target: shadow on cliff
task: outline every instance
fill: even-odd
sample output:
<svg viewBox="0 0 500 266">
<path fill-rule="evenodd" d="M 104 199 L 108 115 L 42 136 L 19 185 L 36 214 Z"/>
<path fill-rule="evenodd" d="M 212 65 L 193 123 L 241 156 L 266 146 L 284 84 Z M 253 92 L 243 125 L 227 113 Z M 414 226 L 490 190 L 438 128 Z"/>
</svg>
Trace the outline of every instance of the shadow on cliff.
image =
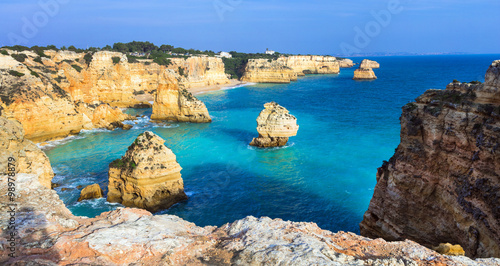
<svg viewBox="0 0 500 266">
<path fill-rule="evenodd" d="M 47 229 L 50 225 L 43 213 L 36 213 L 32 207 L 23 207 L 15 210 L 15 230 L 2 230 L 1 240 L 6 241 L 0 262 L 3 265 L 10 265 L 14 264 L 18 265 L 39 265 L 48 265 L 52 262 L 58 263 L 61 258 L 60 254 L 53 247 L 56 241 L 54 235 L 50 233 Z M 14 241 L 9 241 L 13 232 L 15 233 Z M 9 253 L 14 254 L 15 258 L 9 257 Z"/>
<path fill-rule="evenodd" d="M 220 226 L 226 223 L 235 221 L 251 215 L 257 217 L 266 216 L 299 222 L 315 222 L 323 229 L 335 232 L 340 230 L 354 232 L 359 234 L 359 223 L 362 217 L 333 199 L 321 197 L 317 194 L 302 187 L 304 181 L 297 175 L 285 178 L 258 173 L 250 168 L 245 168 L 241 165 L 235 164 L 211 163 L 205 163 L 192 168 L 189 172 L 183 174 L 184 183 L 189 199 L 157 214 L 170 214 L 179 216 L 199 226 L 215 225 Z"/>
</svg>

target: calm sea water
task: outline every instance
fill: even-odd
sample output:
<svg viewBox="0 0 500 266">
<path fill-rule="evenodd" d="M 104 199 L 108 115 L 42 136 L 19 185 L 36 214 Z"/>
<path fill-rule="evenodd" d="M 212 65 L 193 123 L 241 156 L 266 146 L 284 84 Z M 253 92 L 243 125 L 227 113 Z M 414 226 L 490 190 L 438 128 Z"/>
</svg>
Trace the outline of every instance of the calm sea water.
<svg viewBox="0 0 500 266">
<path fill-rule="evenodd" d="M 211 124 L 173 123 L 155 124 L 149 122 L 150 109 L 128 109 L 127 113 L 144 115 L 130 131 L 111 131 L 101 130 L 84 132 L 77 136 L 44 148 L 57 175 L 53 181 L 62 185 L 55 190 L 74 214 L 92 217 L 121 205 L 107 203 L 104 198 L 77 203 L 80 190 L 76 187 L 99 183 L 106 193 L 108 164 L 123 155 L 129 146 L 140 133 L 150 130 L 164 138 L 168 147 L 177 155 L 177 160 L 183 168 L 181 172 L 189 199 L 161 212 L 177 215 L 200 226 L 219 225 L 249 216 L 266 216 L 288 220 L 314 222 L 324 229 L 359 232 L 359 224 L 372 196 L 377 168 L 392 156 L 399 142 L 399 118 L 402 106 L 411 101 L 428 89 L 443 88 L 454 79 L 462 81 L 484 80 L 484 74 L 493 59 L 500 59 L 500 55 L 469 55 L 463 56 L 372 57 L 382 65 L 375 72 L 379 79 L 374 81 L 352 81 L 354 69 L 342 69 L 340 75 L 310 75 L 290 84 L 282 85 L 262 84 L 202 94 L 197 97 L 204 101 L 213 119 Z M 296 137 L 292 137 L 286 147 L 270 149 L 258 149 L 247 145 L 257 134 L 255 121 L 264 104 L 275 100 L 297 117 L 300 128 Z"/>
</svg>

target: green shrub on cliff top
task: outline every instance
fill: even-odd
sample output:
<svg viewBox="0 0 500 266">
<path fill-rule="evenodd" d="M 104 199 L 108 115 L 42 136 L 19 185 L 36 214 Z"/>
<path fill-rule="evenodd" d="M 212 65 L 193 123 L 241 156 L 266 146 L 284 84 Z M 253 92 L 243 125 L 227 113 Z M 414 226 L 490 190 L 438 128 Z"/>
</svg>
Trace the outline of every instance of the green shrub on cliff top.
<svg viewBox="0 0 500 266">
<path fill-rule="evenodd" d="M 79 72 L 81 72 L 81 71 L 83 68 L 75 64 L 71 65 L 73 68 Z"/>
<path fill-rule="evenodd" d="M 89 65 L 91 63 L 93 56 L 93 54 L 91 53 L 86 53 L 84 57 L 84 59 L 87 65 Z"/>
<path fill-rule="evenodd" d="M 121 60 L 121 58 L 119 57 L 112 57 L 113 64 L 118 64 Z"/>
<path fill-rule="evenodd" d="M 4 55 L 9 55 L 9 53 L 5 50 L 1 50 L 0 53 Z"/>
<path fill-rule="evenodd" d="M 25 74 L 19 72 L 14 70 L 10 70 L 8 73 L 13 76 L 17 77 L 21 77 L 25 75 Z"/>
<path fill-rule="evenodd" d="M 25 54 L 12 54 L 11 56 L 16 60 L 19 62 L 23 63 L 27 57 Z"/>
</svg>

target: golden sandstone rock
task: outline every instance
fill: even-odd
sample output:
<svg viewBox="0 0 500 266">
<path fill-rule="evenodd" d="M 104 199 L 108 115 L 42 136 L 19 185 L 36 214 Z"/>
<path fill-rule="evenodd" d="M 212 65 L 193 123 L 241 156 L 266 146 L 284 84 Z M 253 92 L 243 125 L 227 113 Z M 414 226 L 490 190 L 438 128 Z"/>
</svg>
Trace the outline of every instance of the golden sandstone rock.
<svg viewBox="0 0 500 266">
<path fill-rule="evenodd" d="M 263 83 L 289 83 L 293 81 L 297 80 L 297 74 L 291 67 L 285 66 L 283 62 L 269 59 L 249 59 L 247 65 L 246 65 L 244 74 L 241 78 L 242 81 L 250 82 Z"/>
<path fill-rule="evenodd" d="M 286 145 L 289 137 L 296 135 L 299 127 L 294 116 L 290 114 L 287 109 L 274 102 L 264 104 L 265 109 L 260 113 L 257 119 L 257 130 L 259 134 L 259 137 L 253 139 L 250 145 L 260 147 L 277 147 Z"/>
<path fill-rule="evenodd" d="M 39 182 L 44 186 L 50 189 L 51 187 L 51 181 L 54 175 L 48 158 L 32 141 L 25 139 L 23 127 L 19 122 L 10 120 L 0 117 L 0 174 L 5 173 L 6 174 L 10 172 L 9 168 L 15 170 L 12 172 L 19 173 L 34 174 L 38 176 Z M 7 183 L 5 178 L 5 180 L 5 186 Z"/>
<path fill-rule="evenodd" d="M 99 185 L 97 184 L 93 184 L 86 187 L 80 192 L 80 196 L 78 200 L 79 201 L 90 199 L 95 199 L 104 197 L 103 196 L 103 192 Z"/>
<path fill-rule="evenodd" d="M 281 63 L 285 66 L 292 69 L 298 76 L 303 76 L 306 74 L 338 74 L 340 71 L 340 65 L 336 58 L 331 56 L 297 56 L 281 56 L 276 61 Z"/>
<path fill-rule="evenodd" d="M 433 248 L 435 251 L 441 254 L 451 256 L 463 256 L 465 255 L 465 251 L 463 249 L 460 245 L 453 245 L 449 243 L 442 243 L 437 247 Z"/>
<path fill-rule="evenodd" d="M 124 156 L 120 159 L 116 160 L 110 164 L 109 173 L 109 180 L 107 200 L 110 202 L 117 202 L 129 207 L 136 207 L 145 209 L 154 212 L 161 209 L 165 209 L 180 201 L 188 199 L 184 191 L 183 181 L 181 177 L 181 166 L 177 163 L 175 154 L 168 148 L 164 144 L 164 140 L 150 131 L 146 131 L 137 137 Z"/>
<path fill-rule="evenodd" d="M 454 82 L 449 84 L 445 90 L 428 90 L 413 103 L 405 104 L 401 117 L 401 141 L 393 157 L 379 168 L 377 174 L 377 183 L 368 209 L 360 226 L 361 234 L 368 237 L 381 237 L 387 240 L 411 239 L 429 247 L 437 246 L 443 239 L 461 246 L 469 257 L 500 257 L 500 169 L 500 119 L 498 111 L 500 107 L 500 60 L 496 60 L 487 70 L 484 84 Z"/>
<path fill-rule="evenodd" d="M 361 63 L 359 68 L 368 68 L 375 69 L 380 67 L 379 63 L 378 62 L 366 59 L 363 59 Z"/>
<path fill-rule="evenodd" d="M 377 78 L 374 72 L 371 68 L 359 68 L 354 71 L 354 75 L 353 79 L 356 80 L 370 80 L 377 79 Z"/>
</svg>

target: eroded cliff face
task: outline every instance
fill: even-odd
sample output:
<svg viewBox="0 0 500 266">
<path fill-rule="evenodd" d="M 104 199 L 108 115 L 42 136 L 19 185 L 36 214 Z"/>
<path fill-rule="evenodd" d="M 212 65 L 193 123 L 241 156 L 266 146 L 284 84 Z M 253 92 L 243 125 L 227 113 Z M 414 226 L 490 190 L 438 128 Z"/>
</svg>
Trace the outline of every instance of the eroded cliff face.
<svg viewBox="0 0 500 266">
<path fill-rule="evenodd" d="M 360 67 L 354 71 L 354 74 L 353 79 L 356 80 L 370 80 L 377 79 L 377 78 L 374 72 L 371 68 L 362 68 Z"/>
<path fill-rule="evenodd" d="M 289 67 L 285 66 L 283 62 L 269 59 L 249 59 L 247 65 L 246 65 L 244 74 L 241 79 L 242 81 L 260 83 L 289 83 L 297 80 L 297 74 L 294 70 Z"/>
<path fill-rule="evenodd" d="M 413 103 L 405 105 L 401 119 L 401 141 L 394 156 L 377 171 L 377 183 L 369 208 L 360 224 L 361 234 L 370 237 L 382 237 L 387 240 L 411 239 L 427 246 L 437 246 L 441 243 L 459 244 L 465 249 L 466 255 L 474 257 L 500 257 L 500 152 L 499 148 L 500 132 L 500 61 L 495 61 L 488 70 L 484 84 L 450 83 L 445 90 L 428 90 Z"/>
<path fill-rule="evenodd" d="M 353 61 L 350 59 L 342 58 L 344 59 L 338 59 L 337 57 L 337 59 L 339 62 L 340 67 L 343 68 L 350 68 L 354 66 L 355 65 Z"/>
<path fill-rule="evenodd" d="M 180 58 L 172 58 L 171 60 L 172 64 L 168 66 L 168 68 L 178 72 L 180 67 L 185 75 L 181 75 L 180 85 L 187 89 L 198 87 L 204 87 L 214 85 L 220 85 L 227 84 L 230 82 L 227 75 L 225 72 L 224 64 L 221 58 L 202 56 L 194 56 L 186 59 Z"/>
<path fill-rule="evenodd" d="M 299 76 L 303 76 L 306 74 L 338 74 L 340 71 L 340 66 L 339 62 L 335 57 L 327 56 L 282 56 L 277 59 L 277 61 L 282 63 L 285 66 L 290 68 Z"/>
<path fill-rule="evenodd" d="M 23 127 L 19 122 L 10 120 L 0 117 L 0 173 L 6 174 L 9 173 L 18 173 L 33 174 L 37 176 L 41 185 L 49 189 L 51 188 L 51 181 L 54 176 L 54 173 L 52 169 L 48 158 L 32 141 L 25 139 Z M 7 179 L 2 179 L 5 184 L 7 184 Z"/>
<path fill-rule="evenodd" d="M 366 59 L 364 59 L 360 64 L 360 68 L 368 68 L 375 69 L 380 67 L 379 63 L 375 61 Z"/>
<path fill-rule="evenodd" d="M 297 124 L 297 119 L 292 115 L 291 115 L 287 109 L 274 102 L 264 104 L 265 109 L 261 111 L 257 119 L 257 130 L 259 134 L 259 137 L 253 139 L 250 145 L 260 147 L 277 147 L 286 145 L 289 137 L 296 135 L 299 127 Z"/>
<path fill-rule="evenodd" d="M 396 242 L 387 242 L 381 239 L 374 240 L 344 232 L 333 233 L 322 229 L 313 223 L 290 222 L 277 219 L 248 217 L 222 226 L 218 228 L 213 226 L 201 227 L 172 215 L 152 215 L 149 211 L 132 208 L 122 208 L 91 218 L 74 216 L 64 205 L 55 191 L 41 184 L 38 173 L 43 172 L 44 166 L 33 164 L 35 174 L 18 173 L 15 177 L 16 192 L 15 203 L 15 230 L 10 226 L 12 206 L 7 205 L 10 200 L 7 192 L 10 186 L 5 182 L 0 182 L 0 245 L 5 248 L 0 249 L 0 264 L 5 265 L 73 265 L 77 264 L 102 265 L 245 265 L 253 264 L 272 265 L 307 265 L 316 264 L 351 265 L 499 265 L 500 259 L 471 260 L 465 257 L 451 257 L 443 256 L 412 241 Z M 11 131 L 0 131 L 2 138 L 18 139 L 22 132 L 22 127 L 9 127 Z M 9 146 L 9 153 L 20 154 L 25 149 L 22 145 Z M 0 178 L 5 181 L 7 177 L 0 172 Z M 15 248 L 11 249 L 11 242 L 15 242 Z"/>
<path fill-rule="evenodd" d="M 113 107 L 126 107 L 151 106 L 151 102 L 156 99 L 153 118 L 163 120 L 198 122 L 211 122 L 210 116 L 204 104 L 182 88 L 186 85 L 193 86 L 220 84 L 228 81 L 221 59 L 201 57 L 173 60 L 186 69 L 187 77 L 182 77 L 177 73 L 155 63 L 128 63 L 127 57 L 122 53 L 103 51 L 92 54 L 78 53 L 67 51 L 45 51 L 46 58 L 29 51 L 18 52 L 6 50 L 10 55 L 0 54 L 0 116 L 20 121 L 25 130 L 27 138 L 37 142 L 61 138 L 78 133 L 82 130 L 102 127 L 113 128 L 124 120 L 132 118 Z M 24 56 L 20 62 L 14 59 L 18 55 Z"/>
<path fill-rule="evenodd" d="M 136 207 L 146 209 L 153 212 L 157 211 L 161 209 L 166 209 L 178 202 L 187 199 L 184 189 L 183 181 L 181 177 L 181 166 L 177 163 L 175 154 L 163 144 L 166 141 L 150 131 L 146 131 L 137 137 L 124 156 L 110 164 L 109 173 L 109 180 L 107 200 L 110 202 L 117 202 L 129 207 Z"/>
</svg>

